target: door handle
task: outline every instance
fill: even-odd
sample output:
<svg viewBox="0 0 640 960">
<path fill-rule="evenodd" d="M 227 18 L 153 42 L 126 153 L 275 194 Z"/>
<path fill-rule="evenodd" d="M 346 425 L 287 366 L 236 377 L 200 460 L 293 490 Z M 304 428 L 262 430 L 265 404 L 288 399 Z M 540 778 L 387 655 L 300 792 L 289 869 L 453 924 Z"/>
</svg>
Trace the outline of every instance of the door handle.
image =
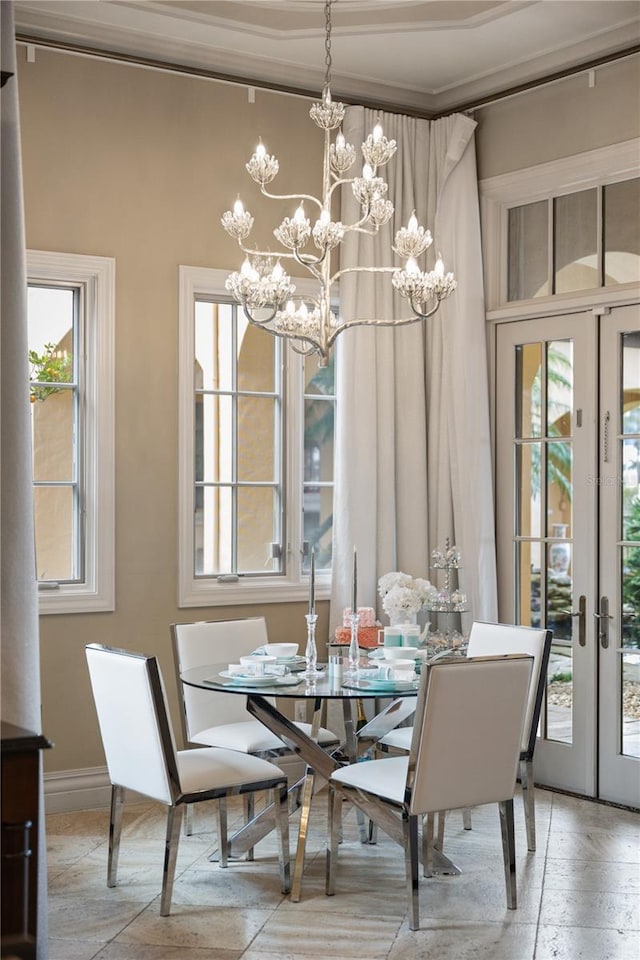
<svg viewBox="0 0 640 960">
<path fill-rule="evenodd" d="M 586 645 L 586 595 L 580 595 L 578 602 L 578 610 L 570 615 L 578 618 L 578 644 L 583 647 Z"/>
<path fill-rule="evenodd" d="M 598 638 L 603 650 L 609 647 L 609 621 L 614 619 L 609 613 L 609 604 L 608 597 L 602 596 L 600 600 L 600 612 L 592 614 L 598 623 Z"/>
</svg>

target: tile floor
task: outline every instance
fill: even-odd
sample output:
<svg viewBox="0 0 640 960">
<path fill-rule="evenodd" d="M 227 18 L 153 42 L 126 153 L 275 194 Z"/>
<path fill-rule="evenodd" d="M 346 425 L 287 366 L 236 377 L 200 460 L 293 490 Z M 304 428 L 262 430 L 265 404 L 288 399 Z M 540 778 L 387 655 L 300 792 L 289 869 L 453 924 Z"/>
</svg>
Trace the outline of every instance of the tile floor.
<svg viewBox="0 0 640 960">
<path fill-rule="evenodd" d="M 516 799 L 519 907 L 515 912 L 506 910 L 497 807 L 475 809 L 472 832 L 464 832 L 460 813 L 449 815 L 445 851 L 462 867 L 462 876 L 421 880 L 421 930 L 409 931 L 401 851 L 380 832 L 377 846 L 362 846 L 357 839 L 354 812 L 345 816 L 345 835 L 339 856 L 336 897 L 324 895 L 324 844 L 326 809 L 324 793 L 319 794 L 313 810 L 302 900 L 297 904 L 279 893 L 275 839 L 269 837 L 257 846 L 255 862 L 235 861 L 224 872 L 207 858 L 215 847 L 214 811 L 204 803 L 196 813 L 193 836 L 181 838 L 171 917 L 158 916 L 165 809 L 155 804 L 130 804 L 126 809 L 117 888 L 106 888 L 106 841 L 108 813 L 105 809 L 47 816 L 50 960 L 347 960 L 638 960 L 640 953 L 640 816 L 632 812 L 539 790 L 537 794 L 538 850 L 527 854 L 520 798 Z M 292 820 L 292 847 L 297 826 Z"/>
</svg>

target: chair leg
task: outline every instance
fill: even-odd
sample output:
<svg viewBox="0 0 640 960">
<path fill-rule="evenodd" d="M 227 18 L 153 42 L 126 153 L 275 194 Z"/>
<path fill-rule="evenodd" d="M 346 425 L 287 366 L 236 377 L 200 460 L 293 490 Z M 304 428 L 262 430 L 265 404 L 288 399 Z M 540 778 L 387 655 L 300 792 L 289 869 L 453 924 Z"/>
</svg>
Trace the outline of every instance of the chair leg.
<svg viewBox="0 0 640 960">
<path fill-rule="evenodd" d="M 160 916 L 168 916 L 170 912 L 179 840 L 183 816 L 183 806 L 170 806 L 168 810 L 165 847 L 165 851 L 160 912 Z"/>
<path fill-rule="evenodd" d="M 533 771 L 533 764 L 532 760 L 528 759 L 520 761 L 520 771 L 525 820 L 528 852 L 536 852 L 535 806 L 535 797 Z"/>
<path fill-rule="evenodd" d="M 463 820 L 463 827 L 465 830 L 472 831 L 471 808 L 463 808 L 462 814 Z"/>
<path fill-rule="evenodd" d="M 335 895 L 335 874 L 338 851 L 338 843 L 341 825 L 342 798 L 330 783 L 328 801 L 328 830 L 326 863 L 325 892 L 327 896 Z"/>
<path fill-rule="evenodd" d="M 513 798 L 499 803 L 500 820 L 501 826 L 504 866 L 507 902 L 508 909 L 517 909 L 515 846 Z"/>
<path fill-rule="evenodd" d="M 409 815 L 403 811 L 403 825 L 405 856 L 405 866 L 407 886 L 409 899 L 409 925 L 411 930 L 419 930 L 419 891 L 418 884 L 419 880 L 418 821 L 416 815 Z"/>
<path fill-rule="evenodd" d="M 184 832 L 185 836 L 191 836 L 193 831 L 193 804 L 185 804 L 184 823 Z"/>
<path fill-rule="evenodd" d="M 422 836 L 423 848 L 423 876 L 429 878 L 433 876 L 433 859 L 434 837 L 434 813 L 428 813 L 423 819 L 423 832 Z"/>
<path fill-rule="evenodd" d="M 249 793 L 244 796 L 245 819 L 245 823 L 249 823 L 254 817 L 255 805 L 255 793 Z M 254 848 L 252 847 L 247 850 L 247 861 L 254 861 Z"/>
<path fill-rule="evenodd" d="M 286 782 L 279 790 L 273 790 L 273 798 L 276 808 L 276 819 L 279 838 L 279 860 L 281 887 L 281 893 L 289 893 L 291 888 L 290 871 L 289 828 L 288 787 Z"/>
<path fill-rule="evenodd" d="M 227 806 L 225 797 L 221 797 L 217 803 L 218 848 L 219 850 L 219 864 L 220 868 L 227 868 L 228 864 L 228 855 L 229 851 L 227 821 Z"/>
<path fill-rule="evenodd" d="M 112 785 L 111 795 L 110 818 L 108 851 L 107 882 L 107 887 L 115 887 L 117 872 L 124 804 L 125 790 L 121 786 Z"/>
</svg>

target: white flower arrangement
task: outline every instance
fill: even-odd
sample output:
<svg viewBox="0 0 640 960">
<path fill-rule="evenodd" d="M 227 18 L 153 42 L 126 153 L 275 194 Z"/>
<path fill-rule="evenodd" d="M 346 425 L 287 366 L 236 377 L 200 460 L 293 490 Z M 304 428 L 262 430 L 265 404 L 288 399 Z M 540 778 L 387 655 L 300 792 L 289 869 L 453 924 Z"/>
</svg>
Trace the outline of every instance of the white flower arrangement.
<svg viewBox="0 0 640 960">
<path fill-rule="evenodd" d="M 378 580 L 378 589 L 384 611 L 391 620 L 397 622 L 406 617 L 411 617 L 419 612 L 428 601 L 432 601 L 437 595 L 437 590 L 428 580 L 420 578 L 414 578 L 400 571 L 385 574 Z"/>
</svg>

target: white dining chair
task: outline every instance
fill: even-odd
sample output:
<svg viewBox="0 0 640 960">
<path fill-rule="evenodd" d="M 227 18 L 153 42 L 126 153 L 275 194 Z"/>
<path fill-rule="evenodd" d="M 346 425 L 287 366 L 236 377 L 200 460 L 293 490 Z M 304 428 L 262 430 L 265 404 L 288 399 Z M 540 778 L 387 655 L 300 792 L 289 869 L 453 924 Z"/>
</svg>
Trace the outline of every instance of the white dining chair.
<svg viewBox="0 0 640 960">
<path fill-rule="evenodd" d="M 467 651 L 467 657 L 490 656 L 504 654 L 528 654 L 534 659 L 521 747 L 519 773 L 521 782 L 528 850 L 532 852 L 536 850 L 535 799 L 533 764 L 541 706 L 547 681 L 547 672 L 552 636 L 551 631 L 541 628 L 475 621 L 472 625 Z M 409 750 L 411 741 L 411 727 L 393 729 L 381 742 L 382 747 Z M 463 815 L 464 829 L 471 829 L 471 812 L 465 809 Z"/>
<path fill-rule="evenodd" d="M 531 656 L 444 659 L 429 666 L 422 673 L 409 754 L 350 764 L 337 769 L 330 778 L 326 879 L 326 894 L 335 894 L 336 870 L 343 795 L 362 810 L 384 830 L 389 817 L 401 822 L 409 905 L 409 928 L 419 929 L 419 822 L 434 812 L 496 802 L 499 806 L 508 909 L 517 908 L 513 801 L 532 665 Z M 427 876 L 430 854 L 427 830 L 423 830 L 422 857 Z"/>
<path fill-rule="evenodd" d="M 181 718 L 185 742 L 200 745 L 222 747 L 265 758 L 274 758 L 291 752 L 291 748 L 247 712 L 244 698 L 229 695 L 221 691 L 199 689 L 182 683 L 177 679 L 182 705 Z M 225 620 L 178 623 L 171 625 L 172 643 L 177 675 L 189 669 L 219 662 L 237 662 L 240 656 L 249 655 L 269 641 L 264 617 Z M 318 733 L 318 745 L 329 749 L 339 744 L 339 738 L 330 730 L 320 726 Z M 192 829 L 191 812 L 187 811 L 185 830 L 189 835 Z M 296 722 L 306 734 L 311 734 L 311 723 Z M 250 804 L 247 809 L 247 819 L 252 817 Z"/>
<path fill-rule="evenodd" d="M 167 805 L 167 819 L 160 915 L 169 916 L 183 809 L 185 805 L 210 800 L 218 800 L 218 841 L 221 867 L 228 866 L 228 844 L 225 803 L 228 797 L 266 790 L 275 802 L 279 845 L 280 884 L 283 894 L 290 890 L 287 777 L 281 769 L 267 760 L 220 748 L 205 748 L 177 751 L 159 665 L 156 657 L 91 643 L 85 648 L 94 700 L 112 788 L 111 797 L 107 875 L 107 887 L 115 887 L 126 789 Z"/>
</svg>

